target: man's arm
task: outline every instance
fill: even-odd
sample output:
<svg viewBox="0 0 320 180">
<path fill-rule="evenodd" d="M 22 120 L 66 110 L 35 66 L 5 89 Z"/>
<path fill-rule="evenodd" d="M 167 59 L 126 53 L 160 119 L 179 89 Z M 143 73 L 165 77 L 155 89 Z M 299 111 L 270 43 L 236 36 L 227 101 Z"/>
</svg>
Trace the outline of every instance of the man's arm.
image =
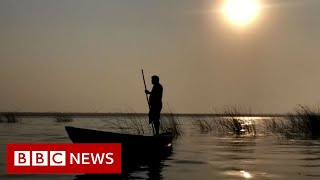
<svg viewBox="0 0 320 180">
<path fill-rule="evenodd" d="M 146 95 L 147 94 L 151 94 L 151 92 L 147 90 L 145 90 Z"/>
</svg>

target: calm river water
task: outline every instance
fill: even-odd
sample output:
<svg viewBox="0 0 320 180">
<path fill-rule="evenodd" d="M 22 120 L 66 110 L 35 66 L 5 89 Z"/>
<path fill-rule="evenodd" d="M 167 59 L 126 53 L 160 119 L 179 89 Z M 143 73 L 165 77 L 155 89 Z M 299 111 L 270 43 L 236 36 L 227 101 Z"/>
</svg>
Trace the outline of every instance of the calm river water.
<svg viewBox="0 0 320 180">
<path fill-rule="evenodd" d="M 166 160 L 161 163 L 156 172 L 147 167 L 142 167 L 138 170 L 130 175 L 128 179 L 153 179 L 210 180 L 214 179 L 225 180 L 237 179 L 280 180 L 288 179 L 293 180 L 320 180 L 320 140 L 291 140 L 279 139 L 271 135 L 267 135 L 260 132 L 256 137 L 248 136 L 244 137 L 220 136 L 209 133 L 209 134 L 200 133 L 192 126 L 191 117 L 180 117 L 180 122 L 185 133 L 173 143 L 173 154 Z M 22 118 L 21 122 L 11 124 L 5 123 L 0 123 L 0 179 L 9 179 L 13 180 L 18 179 L 51 179 L 60 180 L 64 179 L 68 180 L 75 179 L 76 175 L 6 175 L 5 170 L 6 160 L 5 153 L 6 143 L 21 142 L 40 142 L 44 143 L 53 142 L 70 142 L 70 141 L 64 129 L 65 125 L 97 129 L 103 126 L 105 130 L 109 130 L 114 129 L 110 126 L 106 125 L 105 121 L 112 120 L 113 117 L 99 118 L 74 118 L 74 122 L 60 123 L 49 117 L 35 118 L 27 117 L 29 118 Z"/>
</svg>

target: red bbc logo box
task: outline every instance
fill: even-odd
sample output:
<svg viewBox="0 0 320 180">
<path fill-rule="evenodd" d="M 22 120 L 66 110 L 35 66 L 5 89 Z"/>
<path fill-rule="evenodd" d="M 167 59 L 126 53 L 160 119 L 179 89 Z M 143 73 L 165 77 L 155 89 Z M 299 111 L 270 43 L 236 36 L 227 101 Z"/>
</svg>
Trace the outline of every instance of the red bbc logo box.
<svg viewBox="0 0 320 180">
<path fill-rule="evenodd" d="M 117 143 L 82 143 L 80 144 L 7 144 L 7 174 L 58 174 L 56 173 L 64 174 L 83 173 L 94 174 L 121 174 L 121 144 Z"/>
</svg>

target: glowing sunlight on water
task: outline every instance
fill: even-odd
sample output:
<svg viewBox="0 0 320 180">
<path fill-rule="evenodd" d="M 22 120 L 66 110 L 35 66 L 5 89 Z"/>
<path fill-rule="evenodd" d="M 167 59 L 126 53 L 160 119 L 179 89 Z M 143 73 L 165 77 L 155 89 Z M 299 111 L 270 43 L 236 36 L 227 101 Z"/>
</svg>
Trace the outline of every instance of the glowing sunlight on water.
<svg viewBox="0 0 320 180">
<path fill-rule="evenodd" d="M 250 173 L 245 171 L 240 171 L 240 172 L 244 177 L 248 179 L 252 177 Z"/>
</svg>

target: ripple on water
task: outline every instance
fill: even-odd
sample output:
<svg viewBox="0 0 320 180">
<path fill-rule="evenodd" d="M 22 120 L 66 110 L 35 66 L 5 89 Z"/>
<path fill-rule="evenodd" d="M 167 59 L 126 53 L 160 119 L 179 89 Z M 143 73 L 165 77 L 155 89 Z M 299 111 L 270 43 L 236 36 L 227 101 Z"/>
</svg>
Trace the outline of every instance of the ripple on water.
<svg viewBox="0 0 320 180">
<path fill-rule="evenodd" d="M 206 164 L 206 162 L 191 160 L 174 160 L 171 162 L 178 164 L 196 164 L 194 165 L 199 164 Z"/>
</svg>

